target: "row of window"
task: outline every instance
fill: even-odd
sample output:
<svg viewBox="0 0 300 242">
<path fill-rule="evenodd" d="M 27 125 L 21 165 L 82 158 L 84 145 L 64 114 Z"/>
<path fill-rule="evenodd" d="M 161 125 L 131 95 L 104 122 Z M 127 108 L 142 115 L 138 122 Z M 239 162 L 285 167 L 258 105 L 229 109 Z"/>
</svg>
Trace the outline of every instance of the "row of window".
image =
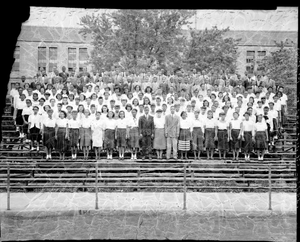
<svg viewBox="0 0 300 242">
<path fill-rule="evenodd" d="M 56 47 L 38 47 L 38 53 L 37 70 L 46 70 L 44 71 L 49 72 L 53 71 L 53 67 L 57 68 L 58 58 L 58 48 Z M 68 71 L 76 71 L 77 69 L 77 65 L 79 68 L 79 72 L 80 70 L 81 72 L 86 65 L 87 60 L 88 62 L 88 52 L 87 48 L 79 48 L 79 55 L 77 57 L 77 50 L 78 48 L 68 48 Z M 12 71 L 19 71 L 20 59 L 20 47 L 16 46 L 14 54 L 15 61 L 13 66 Z M 49 51 L 48 57 L 47 59 L 47 51 Z"/>
<path fill-rule="evenodd" d="M 246 71 L 250 73 L 253 73 L 254 69 L 255 71 L 256 64 L 258 65 L 260 61 L 266 56 L 266 51 L 251 51 L 247 51 L 246 56 Z M 258 67 L 257 65 L 256 71 L 262 71 L 263 69 L 262 67 Z M 257 52 L 257 54 L 255 53 Z"/>
</svg>

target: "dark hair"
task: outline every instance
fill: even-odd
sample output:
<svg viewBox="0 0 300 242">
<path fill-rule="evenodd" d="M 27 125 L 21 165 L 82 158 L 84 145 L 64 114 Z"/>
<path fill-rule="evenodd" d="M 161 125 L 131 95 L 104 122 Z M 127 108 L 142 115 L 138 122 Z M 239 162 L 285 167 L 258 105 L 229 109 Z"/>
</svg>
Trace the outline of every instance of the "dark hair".
<svg viewBox="0 0 300 242">
<path fill-rule="evenodd" d="M 64 118 L 68 117 L 67 116 L 66 112 L 62 110 L 60 112 L 64 114 Z"/>
<path fill-rule="evenodd" d="M 108 119 L 109 115 L 110 112 L 113 114 L 112 118 L 116 117 L 115 116 L 115 113 L 113 111 L 108 111 L 107 116 Z"/>
<path fill-rule="evenodd" d="M 101 113 L 103 113 L 103 107 L 106 107 L 107 108 L 107 112 L 108 114 L 109 110 L 107 105 L 103 105 L 101 108 Z"/>
<path fill-rule="evenodd" d="M 182 117 L 185 112 L 186 114 L 186 111 L 182 111 L 180 115 Z"/>
<path fill-rule="evenodd" d="M 120 114 L 123 113 L 124 115 L 124 119 L 125 117 L 125 112 L 123 110 L 119 112 L 118 116 L 120 119 Z"/>
</svg>

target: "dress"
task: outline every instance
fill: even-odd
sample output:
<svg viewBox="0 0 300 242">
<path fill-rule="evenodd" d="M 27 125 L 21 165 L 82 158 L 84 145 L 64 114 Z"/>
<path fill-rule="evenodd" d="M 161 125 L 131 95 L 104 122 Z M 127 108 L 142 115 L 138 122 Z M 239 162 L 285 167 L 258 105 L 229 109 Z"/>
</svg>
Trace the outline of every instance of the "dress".
<svg viewBox="0 0 300 242">
<path fill-rule="evenodd" d="M 163 117 L 159 118 L 155 117 L 154 119 L 154 123 L 155 129 L 154 133 L 153 148 L 159 150 L 165 150 L 166 148 L 166 141 L 164 125 L 165 123 L 165 118 Z"/>
<path fill-rule="evenodd" d="M 56 120 L 56 123 L 58 127 L 57 135 L 56 150 L 60 151 L 61 152 L 65 152 L 67 149 L 67 145 L 68 145 L 66 137 L 66 131 L 67 123 L 67 119 L 63 118 L 65 119 L 58 118 L 60 119 Z"/>
<path fill-rule="evenodd" d="M 81 126 L 79 130 L 80 138 L 80 147 L 87 147 L 91 146 L 92 135 L 91 132 L 91 119 L 89 118 L 84 117 L 80 120 Z"/>
<path fill-rule="evenodd" d="M 102 120 L 94 120 L 91 127 L 92 129 L 92 141 L 93 147 L 103 147 L 103 124 Z"/>
</svg>

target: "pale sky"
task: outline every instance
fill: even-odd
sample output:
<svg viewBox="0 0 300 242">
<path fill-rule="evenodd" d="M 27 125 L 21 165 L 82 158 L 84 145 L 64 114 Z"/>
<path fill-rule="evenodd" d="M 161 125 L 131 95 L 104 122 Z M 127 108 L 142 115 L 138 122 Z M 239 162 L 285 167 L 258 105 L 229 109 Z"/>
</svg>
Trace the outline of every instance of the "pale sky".
<svg viewBox="0 0 300 242">
<path fill-rule="evenodd" d="M 194 28 L 196 23 L 196 29 L 201 29 L 210 28 L 215 25 L 220 29 L 228 27 L 232 30 L 245 30 L 276 31 L 298 31 L 298 7 L 279 7 L 275 10 L 197 10 L 197 18 L 193 17 L 192 19 Z M 48 7 L 47 7 L 30 7 L 30 18 L 23 24 L 29 26 L 67 27 L 80 28 L 79 21 L 81 17 L 87 14 L 100 13 L 107 11 L 113 11 L 115 10 L 103 9 L 89 9 Z"/>
</svg>

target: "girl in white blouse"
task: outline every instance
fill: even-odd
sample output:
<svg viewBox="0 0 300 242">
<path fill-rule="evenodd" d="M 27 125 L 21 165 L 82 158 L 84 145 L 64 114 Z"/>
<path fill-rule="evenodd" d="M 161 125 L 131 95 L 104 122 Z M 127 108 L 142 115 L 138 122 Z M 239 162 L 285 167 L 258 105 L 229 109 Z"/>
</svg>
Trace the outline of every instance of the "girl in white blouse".
<svg viewBox="0 0 300 242">
<path fill-rule="evenodd" d="M 65 156 L 65 153 L 67 149 L 68 130 L 68 121 L 66 118 L 66 114 L 64 111 L 60 111 L 58 120 L 57 118 L 56 120 L 55 133 L 55 137 L 57 141 L 56 144 L 56 150 L 58 150 L 60 155 L 60 160 L 64 160 Z"/>
<path fill-rule="evenodd" d="M 72 118 L 69 120 L 68 121 L 69 138 L 71 150 L 72 159 L 76 159 L 77 157 L 77 150 L 79 142 L 79 135 L 80 121 L 77 115 L 77 111 L 73 109 L 72 114 Z"/>
<path fill-rule="evenodd" d="M 229 121 L 228 123 L 225 119 L 225 113 L 223 112 L 219 114 L 219 119 L 217 122 L 217 127 L 216 131 L 218 138 L 218 144 L 219 156 L 220 160 L 222 159 L 226 160 L 226 152 L 228 151 L 229 147 L 229 135 L 230 137 L 229 130 Z M 222 157 L 222 151 L 223 153 L 223 159 Z"/>
<path fill-rule="evenodd" d="M 256 148 L 258 155 L 258 160 L 263 160 L 264 155 L 265 151 L 268 147 L 267 143 L 268 137 L 267 125 L 266 122 L 263 122 L 263 117 L 262 115 L 258 115 L 258 119 L 257 123 L 254 124 L 254 133 Z"/>
<path fill-rule="evenodd" d="M 91 144 L 91 124 L 90 113 L 89 109 L 85 109 L 84 112 L 84 116 L 80 121 L 80 127 L 79 131 L 80 137 L 80 146 L 82 150 L 83 148 L 84 158 L 86 160 L 87 160 L 89 155 L 89 151 Z"/>
<path fill-rule="evenodd" d="M 108 113 L 108 117 L 105 121 L 104 124 L 105 136 L 104 141 L 105 147 L 107 151 L 107 159 L 112 159 L 112 154 L 113 150 L 115 147 L 115 135 L 116 123 L 116 119 L 114 119 L 114 115 L 115 115 L 113 111 L 109 111 Z"/>
<path fill-rule="evenodd" d="M 55 129 L 56 121 L 53 117 L 53 110 L 51 109 L 50 108 L 47 112 L 47 117 L 43 119 L 42 124 L 42 131 L 43 143 L 45 147 L 46 155 L 46 160 L 51 159 L 52 159 L 51 154 L 53 147 L 54 149 L 55 143 Z"/>
<path fill-rule="evenodd" d="M 29 142 L 28 129 L 28 119 L 31 114 L 33 114 L 32 104 L 30 99 L 26 99 L 26 107 L 23 108 L 22 113 L 23 120 L 24 124 L 23 125 L 23 129 L 24 135 L 22 133 L 21 136 L 23 137 L 25 135 L 26 135 L 26 142 Z"/>
<path fill-rule="evenodd" d="M 33 114 L 30 115 L 28 119 L 28 133 L 30 133 L 31 141 L 31 147 L 32 152 L 35 148 L 34 147 L 34 143 L 36 140 L 37 144 L 37 151 L 39 151 L 39 144 L 41 129 L 41 123 L 40 116 L 38 113 L 39 108 L 36 106 L 34 106 L 33 109 Z"/>
<path fill-rule="evenodd" d="M 245 161 L 250 161 L 250 153 L 252 152 L 253 148 L 253 142 L 255 141 L 254 136 L 254 123 L 253 121 L 249 119 L 250 115 L 250 113 L 246 112 L 244 115 L 245 120 L 242 123 L 242 147 L 244 151 L 245 155 Z"/>
<path fill-rule="evenodd" d="M 125 147 L 127 142 L 126 141 L 129 137 L 129 126 L 128 119 L 125 118 L 125 113 L 124 111 L 120 111 L 119 114 L 119 119 L 116 120 L 116 128 L 115 137 L 117 141 L 117 145 L 119 152 L 119 160 L 124 160 Z"/>
<path fill-rule="evenodd" d="M 129 136 L 129 141 L 132 154 L 131 155 L 131 160 L 135 159 L 136 161 L 137 157 L 137 151 L 139 147 L 139 126 L 138 124 L 139 118 L 137 115 L 137 109 L 133 108 L 131 117 L 129 119 L 129 129 L 130 127 Z"/>
<path fill-rule="evenodd" d="M 242 132 L 241 134 L 242 128 L 242 122 L 240 118 L 239 120 L 239 114 L 236 112 L 234 112 L 233 115 L 233 119 L 230 121 L 229 126 L 230 134 L 231 146 L 233 153 L 233 161 L 236 160 L 238 161 L 240 148 L 241 148 L 241 140 Z"/>
</svg>

